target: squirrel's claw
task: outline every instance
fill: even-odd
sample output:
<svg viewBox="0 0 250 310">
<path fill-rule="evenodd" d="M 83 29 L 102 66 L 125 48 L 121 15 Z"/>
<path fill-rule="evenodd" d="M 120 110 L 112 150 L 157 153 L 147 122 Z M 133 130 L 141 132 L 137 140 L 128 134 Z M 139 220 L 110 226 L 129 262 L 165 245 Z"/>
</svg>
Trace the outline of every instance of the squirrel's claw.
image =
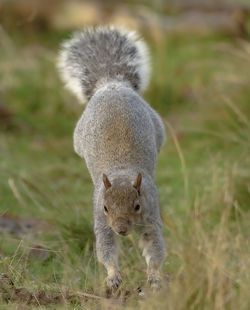
<svg viewBox="0 0 250 310">
<path fill-rule="evenodd" d="M 122 282 L 122 278 L 120 272 L 118 272 L 112 275 L 113 276 L 108 276 L 106 280 L 108 288 L 109 287 L 113 291 L 117 290 L 117 289 L 120 285 Z"/>
<path fill-rule="evenodd" d="M 149 275 L 148 278 L 148 282 L 150 286 L 154 291 L 158 291 L 160 288 L 160 286 L 161 282 L 159 277 L 154 275 Z"/>
</svg>

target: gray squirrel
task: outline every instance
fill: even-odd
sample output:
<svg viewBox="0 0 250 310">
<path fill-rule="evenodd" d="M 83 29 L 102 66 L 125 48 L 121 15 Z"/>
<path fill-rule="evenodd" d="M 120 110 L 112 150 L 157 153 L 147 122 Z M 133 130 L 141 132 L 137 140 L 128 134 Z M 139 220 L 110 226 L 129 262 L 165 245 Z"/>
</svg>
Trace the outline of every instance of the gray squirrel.
<svg viewBox="0 0 250 310">
<path fill-rule="evenodd" d="M 116 289 L 122 281 L 118 264 L 117 235 L 126 236 L 133 228 L 140 236 L 139 245 L 146 260 L 148 281 L 152 288 L 159 288 L 160 280 L 159 270 L 164 260 L 166 253 L 159 208 L 158 195 L 155 183 L 155 171 L 158 153 L 165 141 L 165 129 L 161 118 L 139 94 L 145 90 L 149 82 L 150 70 L 147 47 L 143 41 L 133 32 L 110 26 L 102 27 L 88 28 L 73 34 L 72 38 L 63 42 L 59 57 L 58 66 L 62 79 L 70 90 L 83 102 L 88 102 L 74 130 L 74 148 L 77 154 L 85 160 L 94 185 L 94 230 L 96 238 L 96 249 L 98 260 L 103 263 L 107 270 L 107 285 L 112 289 Z"/>
</svg>

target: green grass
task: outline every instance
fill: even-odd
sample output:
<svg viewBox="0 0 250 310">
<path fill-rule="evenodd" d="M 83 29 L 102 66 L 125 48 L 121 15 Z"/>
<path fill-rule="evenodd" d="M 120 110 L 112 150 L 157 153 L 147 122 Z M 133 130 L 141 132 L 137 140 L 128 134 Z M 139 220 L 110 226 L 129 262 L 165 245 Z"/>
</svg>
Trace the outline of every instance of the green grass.
<svg viewBox="0 0 250 310">
<path fill-rule="evenodd" d="M 159 157 L 157 176 L 168 256 L 163 268 L 163 274 L 172 278 L 167 289 L 164 281 L 163 289 L 156 296 L 148 292 L 145 298 L 138 298 L 134 293 L 123 307 L 130 309 L 234 309 L 247 310 L 250 306 L 249 290 L 250 282 L 250 228 L 250 199 L 249 195 L 250 177 L 249 145 L 250 113 L 249 66 L 250 46 L 246 41 L 221 37 L 171 37 L 156 46 L 151 43 L 153 55 L 153 71 L 152 81 L 145 97 L 166 121 L 168 140 Z M 97 295 L 105 291 L 105 271 L 95 260 L 92 226 L 92 184 L 84 162 L 73 152 L 72 135 L 75 124 L 83 108 L 75 103 L 75 99 L 63 89 L 55 68 L 56 55 L 59 43 L 66 33 L 28 35 L 20 32 L 5 38 L 5 48 L 0 47 L 0 73 L 1 99 L 13 113 L 11 123 L 0 127 L 0 214 L 9 213 L 17 215 L 44 219 L 52 223 L 54 230 L 29 236 L 0 235 L 0 252 L 3 258 L 0 262 L 0 272 L 8 273 L 18 286 L 24 286 L 33 291 L 41 288 L 50 291 L 60 291 L 66 289 L 81 291 L 94 291 Z M 145 270 L 146 266 L 136 245 L 137 237 L 133 235 L 122 242 L 120 260 L 125 289 L 133 290 L 143 282 L 145 287 L 146 275 L 140 270 Z M 27 260 L 30 247 L 38 244 L 44 246 L 53 253 L 46 262 Z M 87 309 L 110 309 L 110 304 L 89 301 L 86 305 Z M 79 304 L 64 306 L 52 306 L 45 309 L 80 309 Z M 0 309 L 17 309 L 15 304 L 2 304 Z"/>
</svg>

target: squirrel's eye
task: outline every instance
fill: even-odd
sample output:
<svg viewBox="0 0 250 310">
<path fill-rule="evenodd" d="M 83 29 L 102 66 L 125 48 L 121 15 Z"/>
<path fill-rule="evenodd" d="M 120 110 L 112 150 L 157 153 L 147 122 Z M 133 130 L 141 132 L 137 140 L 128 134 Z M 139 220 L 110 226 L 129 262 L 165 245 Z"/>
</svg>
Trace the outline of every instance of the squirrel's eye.
<svg viewBox="0 0 250 310">
<path fill-rule="evenodd" d="M 108 212 L 108 210 L 106 206 L 104 206 L 104 210 L 107 214 Z"/>
<path fill-rule="evenodd" d="M 134 209 L 137 213 L 140 209 L 140 205 L 138 204 L 136 204 Z"/>
</svg>

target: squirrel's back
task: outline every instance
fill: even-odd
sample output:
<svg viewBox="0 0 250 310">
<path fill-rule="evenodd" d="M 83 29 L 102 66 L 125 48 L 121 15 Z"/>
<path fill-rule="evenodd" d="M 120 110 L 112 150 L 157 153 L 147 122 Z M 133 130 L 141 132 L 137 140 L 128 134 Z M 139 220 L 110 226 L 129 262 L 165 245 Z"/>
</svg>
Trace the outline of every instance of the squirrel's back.
<svg viewBox="0 0 250 310">
<path fill-rule="evenodd" d="M 141 172 L 147 170 L 151 175 L 155 167 L 157 152 L 157 142 L 154 121 L 148 104 L 134 91 L 129 87 L 124 86 L 121 84 L 111 83 L 96 92 L 90 100 L 81 117 L 78 122 L 74 132 L 74 147 L 77 154 L 85 160 L 93 179 L 100 176 L 101 173 L 128 166 L 133 166 Z"/>
<path fill-rule="evenodd" d="M 94 28 L 90 28 L 74 33 L 71 39 L 65 41 L 62 45 L 58 63 L 62 78 L 68 88 L 79 98 L 81 102 L 86 102 L 92 97 L 96 90 L 111 81 L 118 81 L 123 82 L 134 89 L 136 91 L 141 92 L 145 90 L 149 81 L 150 69 L 149 65 L 147 48 L 145 44 L 135 33 L 113 27 L 98 27 Z"/>
</svg>

